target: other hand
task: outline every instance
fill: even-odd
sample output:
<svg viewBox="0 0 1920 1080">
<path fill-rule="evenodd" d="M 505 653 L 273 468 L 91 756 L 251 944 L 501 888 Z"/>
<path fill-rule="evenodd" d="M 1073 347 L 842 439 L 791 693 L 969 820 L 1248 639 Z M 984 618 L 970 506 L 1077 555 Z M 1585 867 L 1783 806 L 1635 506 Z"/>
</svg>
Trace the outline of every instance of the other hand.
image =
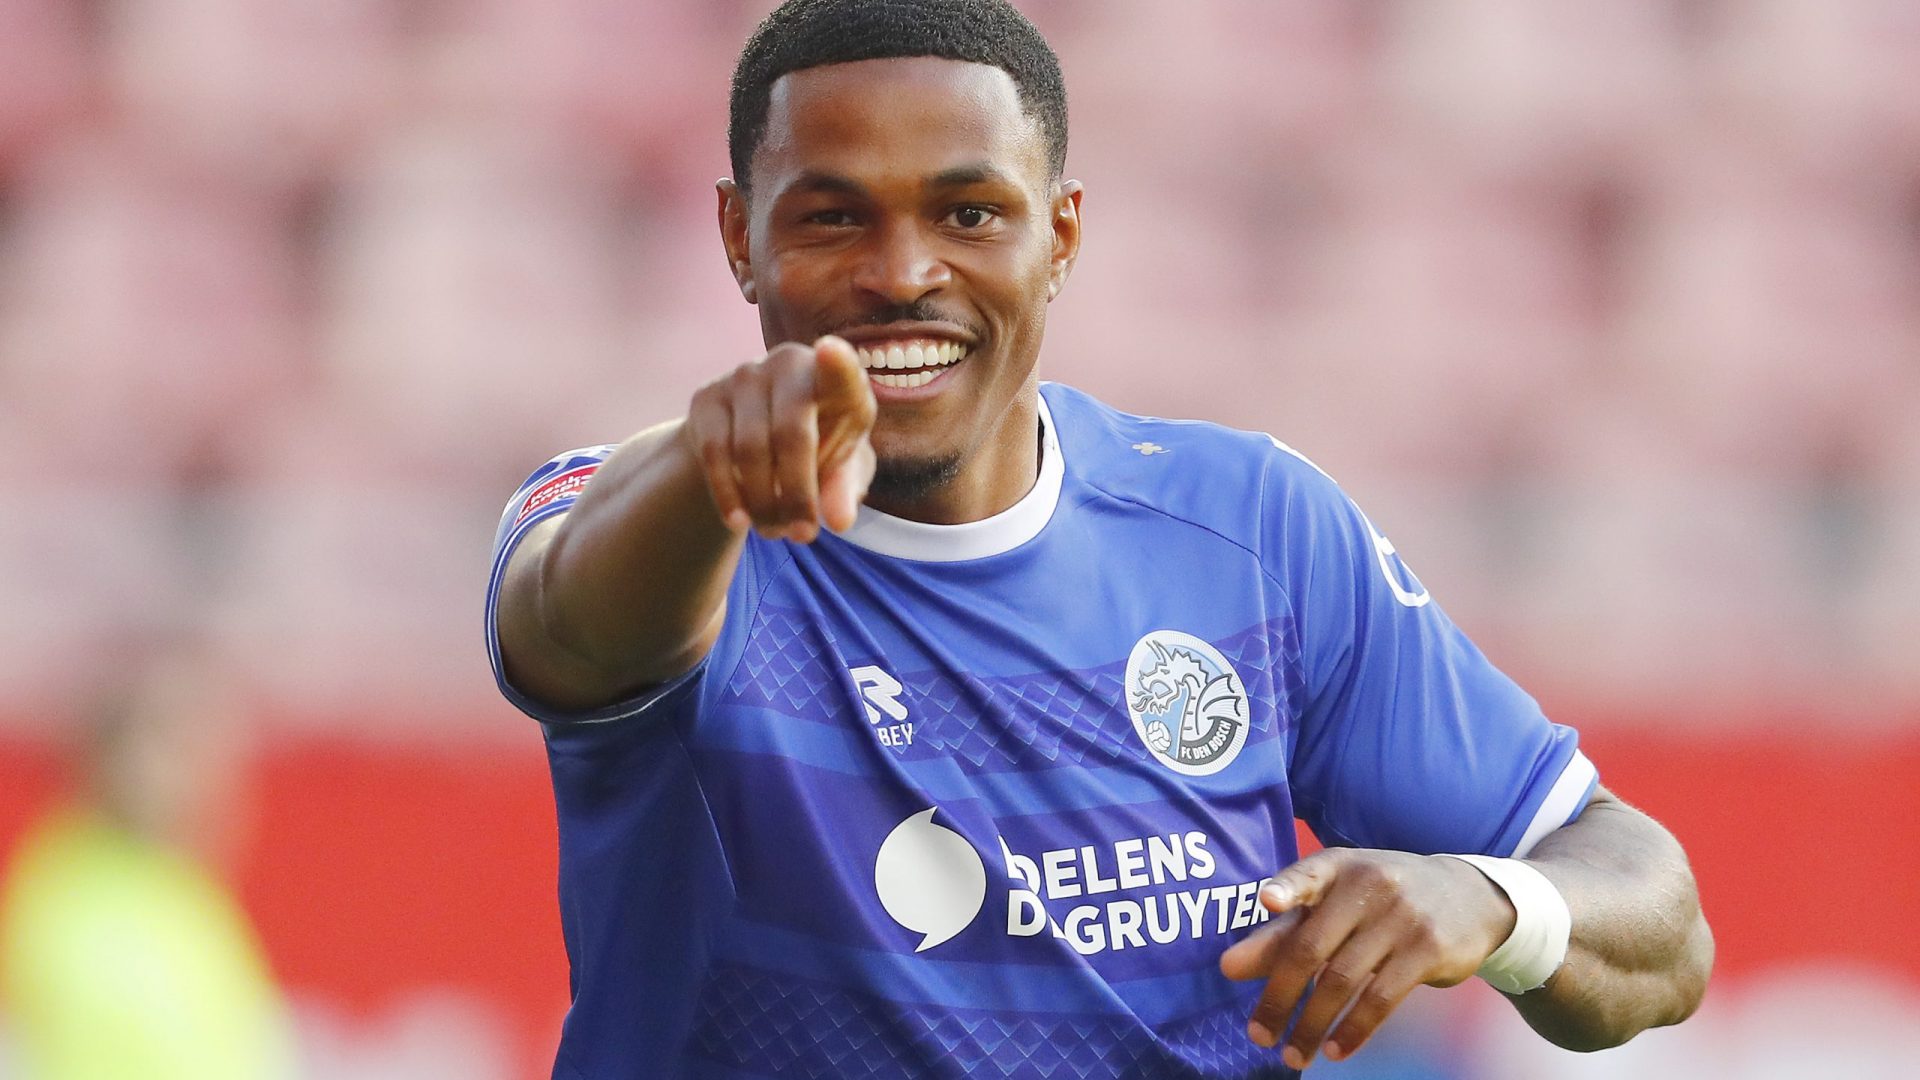
<svg viewBox="0 0 1920 1080">
<path fill-rule="evenodd" d="M 1287 1066 L 1303 1070 L 1325 1043 L 1328 1058 L 1338 1060 L 1358 1049 L 1417 985 L 1451 986 L 1468 979 L 1512 931 L 1515 915 L 1504 893 L 1470 864 L 1456 859 L 1383 850 L 1327 849 L 1287 867 L 1261 890 L 1260 901 L 1275 917 L 1223 953 L 1220 964 L 1226 977 L 1242 981 L 1265 979 L 1266 986 L 1250 1017 L 1249 1037 L 1264 1048 L 1274 1046 L 1311 982 L 1311 991 L 1283 1051 Z M 1329 1029 L 1350 1004 L 1351 1008 L 1329 1038 Z"/>
</svg>

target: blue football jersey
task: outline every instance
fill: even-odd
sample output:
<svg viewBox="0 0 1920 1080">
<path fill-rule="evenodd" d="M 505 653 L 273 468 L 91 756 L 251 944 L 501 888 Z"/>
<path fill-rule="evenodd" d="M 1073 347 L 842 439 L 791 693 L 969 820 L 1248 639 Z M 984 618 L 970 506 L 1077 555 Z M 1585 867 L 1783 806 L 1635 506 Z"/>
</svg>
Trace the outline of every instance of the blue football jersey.
<svg viewBox="0 0 1920 1080">
<path fill-rule="evenodd" d="M 1263 1078 L 1295 1075 L 1244 1034 L 1259 985 L 1227 982 L 1218 955 L 1266 918 L 1258 886 L 1296 858 L 1296 816 L 1329 844 L 1513 856 L 1580 812 L 1597 782 L 1570 729 L 1554 724 L 1449 621 L 1387 541 L 1324 473 L 1276 440 L 1204 423 L 1127 416 L 1063 385 L 1042 387 L 1042 464 L 1034 490 L 1009 510 L 979 523 L 937 527 L 863 510 L 854 528 L 807 546 L 748 537 L 717 645 L 693 671 L 632 701 L 584 715 L 555 715 L 500 681 L 507 698 L 542 722 L 558 807 L 561 909 L 573 992 L 554 1075 L 563 1078 Z M 500 672 L 492 609 L 504 565 L 525 530 L 570 506 L 612 446 L 565 453 L 532 475 L 507 508 L 497 537 L 487 616 L 490 653 Z"/>
</svg>

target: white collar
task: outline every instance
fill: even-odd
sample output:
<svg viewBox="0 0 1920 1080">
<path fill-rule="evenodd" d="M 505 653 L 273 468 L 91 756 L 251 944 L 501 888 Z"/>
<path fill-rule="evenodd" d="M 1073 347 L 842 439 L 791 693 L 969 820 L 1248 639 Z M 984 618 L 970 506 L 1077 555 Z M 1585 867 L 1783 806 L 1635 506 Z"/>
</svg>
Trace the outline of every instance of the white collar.
<svg viewBox="0 0 1920 1080">
<path fill-rule="evenodd" d="M 1049 521 L 1058 502 L 1064 475 L 1064 463 L 1054 425 L 1044 395 L 1036 395 L 1041 429 L 1041 460 L 1037 480 L 1029 492 L 1008 509 L 982 520 L 951 525 L 931 524 L 904 519 L 862 506 L 853 525 L 840 538 L 862 548 L 885 556 L 929 562 L 955 562 L 982 558 L 1010 551 L 1036 537 Z"/>
</svg>

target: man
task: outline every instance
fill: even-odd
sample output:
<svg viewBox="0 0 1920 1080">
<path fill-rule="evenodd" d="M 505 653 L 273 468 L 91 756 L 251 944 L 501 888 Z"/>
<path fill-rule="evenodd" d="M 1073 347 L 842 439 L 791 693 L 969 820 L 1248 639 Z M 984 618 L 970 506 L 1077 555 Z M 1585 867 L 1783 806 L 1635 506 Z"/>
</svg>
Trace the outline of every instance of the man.
<svg viewBox="0 0 1920 1080">
<path fill-rule="evenodd" d="M 74 803 L 49 812 L 22 840 L 0 892 L 0 999 L 19 1043 L 21 1076 L 29 1080 L 97 1080 L 106 1076 L 152 1080 L 272 1080 L 297 1073 L 291 1018 L 251 924 L 218 873 L 242 838 L 242 778 L 248 741 L 239 709 L 222 679 L 191 652 L 164 646 L 147 658 L 111 654 L 101 666 L 119 681 L 90 720 Z"/>
<path fill-rule="evenodd" d="M 1124 415 L 1035 375 L 1048 304 L 1066 282 L 1080 247 L 1081 184 L 1062 178 L 1067 114 L 1057 61 L 1036 30 L 1001 0 L 789 0 L 747 42 L 734 77 L 730 131 L 734 180 L 719 183 L 719 230 L 742 296 L 757 305 L 768 352 L 704 387 L 681 418 L 613 445 L 561 455 L 528 479 L 503 516 L 489 596 L 490 649 L 506 696 L 543 722 L 560 814 L 561 901 L 574 992 L 557 1077 L 993 1076 L 1276 1077 L 1358 1048 L 1415 984 L 1451 985 L 1482 971 L 1544 1035 L 1571 1048 L 1605 1047 L 1690 1014 L 1702 994 L 1712 949 L 1683 853 L 1665 831 L 1603 790 L 1575 741 L 1467 643 L 1363 515 L 1312 464 L 1266 436 Z M 1336 847 L 1298 861 L 1294 817 Z"/>
</svg>

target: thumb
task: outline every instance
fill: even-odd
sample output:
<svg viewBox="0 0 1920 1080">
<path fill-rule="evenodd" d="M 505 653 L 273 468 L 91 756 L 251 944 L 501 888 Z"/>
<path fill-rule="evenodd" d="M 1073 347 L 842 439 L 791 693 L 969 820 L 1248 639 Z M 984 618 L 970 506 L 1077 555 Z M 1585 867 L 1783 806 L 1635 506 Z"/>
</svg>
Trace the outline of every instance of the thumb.
<svg viewBox="0 0 1920 1080">
<path fill-rule="evenodd" d="M 1329 851 L 1322 851 L 1294 863 L 1283 870 L 1261 889 L 1259 894 L 1262 905 L 1275 914 L 1316 905 L 1332 887 L 1338 875 L 1337 855 Z"/>
</svg>

